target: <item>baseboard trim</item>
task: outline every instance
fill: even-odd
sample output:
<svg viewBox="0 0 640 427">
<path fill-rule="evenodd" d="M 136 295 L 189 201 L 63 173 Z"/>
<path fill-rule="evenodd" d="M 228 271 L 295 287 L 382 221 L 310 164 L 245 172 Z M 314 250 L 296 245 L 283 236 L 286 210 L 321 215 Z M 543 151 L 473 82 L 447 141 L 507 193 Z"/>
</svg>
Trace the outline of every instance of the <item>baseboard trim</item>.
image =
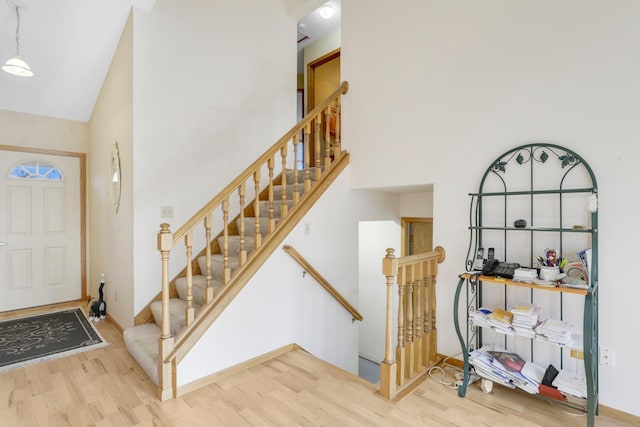
<svg viewBox="0 0 640 427">
<path fill-rule="evenodd" d="M 463 368 L 465 363 L 461 360 L 451 357 L 449 357 L 443 354 L 437 353 L 436 358 L 437 356 L 437 361 L 436 365 L 440 364 L 446 360 L 449 364 L 459 368 Z"/>
<path fill-rule="evenodd" d="M 115 329 L 119 331 L 120 334 L 123 334 L 124 330 L 122 327 L 112 316 L 108 315 L 106 317 L 106 321 L 112 325 Z"/>
<path fill-rule="evenodd" d="M 210 375 L 178 387 L 176 391 L 176 397 L 181 397 L 197 389 L 220 380 L 236 373 L 261 364 L 267 361 L 289 352 L 300 349 L 296 344 L 292 343 L 259 356 Z"/>
<path fill-rule="evenodd" d="M 599 406 L 599 414 L 603 415 L 616 420 L 628 423 L 632 425 L 640 425 L 640 416 L 636 416 L 632 414 L 615 409 L 601 404 Z"/>
<path fill-rule="evenodd" d="M 603 415 L 616 420 L 628 423 L 632 425 L 640 425 L 640 416 L 636 416 L 632 414 L 609 407 L 602 404 L 598 405 L 600 415 Z M 464 368 L 464 361 L 451 357 L 447 359 L 447 363 L 460 368 Z M 446 355 L 440 354 L 438 352 L 437 356 L 439 361 L 438 363 L 442 363 L 447 357 Z"/>
</svg>

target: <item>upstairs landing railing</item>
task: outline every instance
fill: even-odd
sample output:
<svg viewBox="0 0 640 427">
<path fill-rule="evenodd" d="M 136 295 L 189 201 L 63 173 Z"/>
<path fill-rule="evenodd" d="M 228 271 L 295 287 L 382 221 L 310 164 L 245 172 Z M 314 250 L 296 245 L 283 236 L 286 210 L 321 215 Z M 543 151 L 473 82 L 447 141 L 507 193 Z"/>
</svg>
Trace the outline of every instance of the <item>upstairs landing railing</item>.
<svg viewBox="0 0 640 427">
<path fill-rule="evenodd" d="M 438 264 L 445 260 L 445 251 L 441 246 L 432 251 L 420 254 L 396 258 L 393 249 L 387 249 L 387 253 L 382 262 L 382 271 L 387 284 L 386 302 L 385 358 L 381 364 L 380 395 L 391 400 L 398 400 L 415 388 L 425 376 L 430 368 L 436 363 L 437 345 L 436 311 L 436 281 Z M 394 286 L 397 286 L 398 301 L 397 310 L 394 313 L 393 300 Z M 397 316 L 397 332 L 394 351 L 393 317 Z"/>
<path fill-rule="evenodd" d="M 157 239 L 157 247 L 161 254 L 162 274 L 162 310 L 161 337 L 159 341 L 159 398 L 165 400 L 176 394 L 175 375 L 178 363 L 257 270 L 259 266 L 275 248 L 274 241 L 292 228 L 305 212 L 302 202 L 319 196 L 335 177 L 348 163 L 348 153 L 341 151 L 340 128 L 340 96 L 348 92 L 348 82 L 343 82 L 340 87 L 316 107 L 182 226 L 172 233 L 169 224 L 161 224 Z M 170 330 L 169 301 L 175 290 L 170 279 L 169 260 L 171 253 L 177 246 L 184 246 L 186 260 L 185 267 L 179 275 L 186 278 L 187 302 L 185 313 L 185 326 L 174 338 Z M 199 272 L 206 277 L 205 305 L 196 313 L 193 303 L 193 276 Z M 213 247 L 222 254 L 222 289 L 214 294 L 211 261 Z M 229 254 L 229 237 L 233 234 L 239 235 L 240 247 L 237 267 L 233 272 Z M 194 241 L 205 240 L 205 247 L 199 255 L 206 258 L 206 271 L 200 271 L 193 253 Z M 217 238 L 211 239 L 215 213 L 219 212 L 222 242 L 218 248 Z M 298 164 L 301 133 L 305 134 L 302 167 Z M 252 212 L 255 221 L 250 230 L 244 229 L 247 212 Z M 268 201 L 268 214 L 261 219 L 260 199 Z M 283 187 L 282 195 L 276 200 L 273 187 L 278 184 Z M 247 250 L 247 236 L 253 236 L 253 250 Z M 293 193 L 291 209 L 287 203 L 287 188 Z M 276 203 L 281 203 L 279 221 L 274 216 Z M 312 132 L 314 143 L 313 163 L 309 148 Z M 236 212 L 240 221 L 230 221 L 229 216 Z M 248 190 L 253 193 L 253 201 L 247 204 Z M 290 183 L 286 170 L 293 170 Z"/>
</svg>

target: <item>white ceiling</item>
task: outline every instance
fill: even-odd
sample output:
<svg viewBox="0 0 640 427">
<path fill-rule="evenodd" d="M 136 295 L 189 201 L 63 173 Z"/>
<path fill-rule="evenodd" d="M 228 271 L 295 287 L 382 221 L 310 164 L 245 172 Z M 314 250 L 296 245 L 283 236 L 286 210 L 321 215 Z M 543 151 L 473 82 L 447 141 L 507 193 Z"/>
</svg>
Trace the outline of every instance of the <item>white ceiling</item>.
<svg viewBox="0 0 640 427">
<path fill-rule="evenodd" d="M 0 71 L 0 109 L 86 122 L 90 119 L 93 108 L 132 6 L 149 12 L 156 0 L 0 0 L 0 60 L 2 64 L 15 55 L 16 3 L 21 4 L 20 52 L 34 73 L 31 78 L 19 77 Z M 332 18 L 327 20 L 320 17 L 316 9 L 299 22 L 304 25 L 298 29 L 310 38 L 297 45 L 300 49 L 340 26 L 340 0 L 329 0 L 336 12 Z"/>
<path fill-rule="evenodd" d="M 26 7 L 21 9 L 20 48 L 21 54 L 34 72 L 34 76 L 29 78 L 15 76 L 0 71 L 0 109 L 81 121 L 88 121 L 132 5 L 143 9 L 152 7 L 154 1 L 118 0 L 20 0 Z M 4 62 L 15 54 L 15 33 L 16 27 L 15 0 L 0 1 L 0 62 Z"/>
<path fill-rule="evenodd" d="M 341 23 L 341 0 L 329 0 L 320 7 L 327 5 L 333 7 L 334 12 L 333 16 L 328 19 L 322 18 L 320 15 L 319 8 L 313 11 L 298 22 L 298 34 L 299 40 L 303 37 L 308 37 L 298 44 L 298 48 L 299 50 L 310 44 L 330 32 L 340 27 Z"/>
</svg>

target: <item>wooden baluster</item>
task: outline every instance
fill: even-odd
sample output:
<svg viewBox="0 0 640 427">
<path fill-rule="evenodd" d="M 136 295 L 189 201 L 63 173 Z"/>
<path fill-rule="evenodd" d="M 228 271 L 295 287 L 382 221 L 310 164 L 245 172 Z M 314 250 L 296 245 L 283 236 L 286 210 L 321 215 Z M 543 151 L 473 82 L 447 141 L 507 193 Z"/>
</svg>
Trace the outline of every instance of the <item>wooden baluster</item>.
<svg viewBox="0 0 640 427">
<path fill-rule="evenodd" d="M 193 232 L 191 231 L 185 235 L 186 259 L 187 262 L 186 267 L 186 299 L 185 322 L 187 326 L 193 322 L 195 310 L 193 306 L 193 278 L 192 259 L 193 237 Z"/>
<path fill-rule="evenodd" d="M 304 191 L 306 195 L 308 193 L 311 187 L 310 172 L 310 150 L 309 143 L 311 135 L 311 126 L 309 122 L 305 127 L 304 152 L 303 151 L 304 159 Z"/>
<path fill-rule="evenodd" d="M 431 322 L 430 343 L 429 362 L 436 360 L 437 337 L 436 316 L 436 293 L 437 271 L 438 268 L 436 259 L 429 262 L 431 266 L 431 284 L 430 288 L 431 296 L 430 294 L 431 312 Z"/>
<path fill-rule="evenodd" d="M 228 235 L 229 207 L 229 197 L 226 197 L 222 203 L 223 219 L 223 245 L 222 249 L 223 257 L 223 267 L 222 282 L 225 286 L 229 282 L 231 273 L 230 272 L 229 260 Z"/>
<path fill-rule="evenodd" d="M 158 397 L 162 400 L 166 400 L 172 396 L 172 376 L 171 363 L 164 363 L 163 361 L 174 348 L 174 337 L 171 336 L 170 329 L 169 304 L 169 254 L 173 244 L 173 236 L 169 228 L 169 224 L 163 223 L 157 236 L 157 245 L 158 249 L 161 253 L 161 259 L 162 271 L 161 275 L 162 287 L 162 308 L 161 337 L 159 340 L 159 355 L 158 376 L 159 380 L 158 389 Z"/>
<path fill-rule="evenodd" d="M 330 127 L 331 111 L 331 107 L 329 106 L 324 109 L 325 125 L 324 133 L 325 145 L 324 162 L 325 170 L 328 170 L 331 164 L 331 140 Z"/>
<path fill-rule="evenodd" d="M 240 239 L 239 262 L 240 267 L 245 264 L 247 255 L 246 246 L 245 235 L 244 212 L 245 207 L 246 187 L 246 183 L 243 182 L 238 189 L 240 209 L 239 218 L 239 233 Z"/>
<path fill-rule="evenodd" d="M 405 344 L 406 351 L 405 376 L 410 379 L 413 375 L 414 363 L 414 317 L 413 306 L 415 277 L 413 265 L 408 265 L 404 270 L 406 274 L 406 333 L 406 346 Z"/>
<path fill-rule="evenodd" d="M 206 290 L 204 296 L 204 300 L 205 304 L 209 304 L 213 299 L 212 273 L 211 258 L 211 238 L 212 232 L 213 218 L 212 213 L 205 216 L 204 221 L 206 241 L 205 252 L 205 259 L 206 271 L 200 273 L 205 276 L 206 282 Z"/>
<path fill-rule="evenodd" d="M 273 156 L 269 158 L 267 163 L 269 179 L 268 190 L 268 234 L 270 234 L 274 231 L 275 227 L 274 208 L 274 201 L 273 180 L 274 158 Z M 283 191 L 287 190 L 283 188 Z"/>
<path fill-rule="evenodd" d="M 415 277 L 416 279 L 414 291 L 414 302 L 415 304 L 414 311 L 416 318 L 414 324 L 414 371 L 421 372 L 423 360 L 422 355 L 423 331 L 423 324 L 422 295 L 424 294 L 423 287 L 423 262 L 420 262 L 415 265 Z"/>
<path fill-rule="evenodd" d="M 282 171 L 282 182 L 281 182 L 283 190 L 281 200 L 282 206 L 281 204 L 281 209 L 280 218 L 283 219 L 288 215 L 287 194 L 287 170 L 286 166 L 287 158 L 287 148 L 286 144 L 281 147 Z"/>
<path fill-rule="evenodd" d="M 253 174 L 255 195 L 254 204 L 255 227 L 254 230 L 254 250 L 261 247 L 260 219 L 260 203 L 259 199 L 260 187 L 260 170 L 256 170 Z"/>
<path fill-rule="evenodd" d="M 393 291 L 394 281 L 398 268 L 397 260 L 394 254 L 395 250 L 390 248 L 386 250 L 386 256 L 383 258 L 382 273 L 386 278 L 386 317 L 385 340 L 385 354 L 384 359 L 380 366 L 381 371 L 380 384 L 380 394 L 387 399 L 391 399 L 395 397 L 396 391 L 397 377 L 396 362 L 393 358 L 393 332 L 392 328 L 393 322 Z"/>
<path fill-rule="evenodd" d="M 299 169 L 298 164 L 299 142 L 299 134 L 297 133 L 293 135 L 294 158 L 293 183 L 293 205 L 295 206 L 299 203 L 300 197 L 298 178 L 298 171 Z"/>
<path fill-rule="evenodd" d="M 319 113 L 314 120 L 315 125 L 314 142 L 315 140 L 314 147 L 315 151 L 314 155 L 315 177 L 317 183 L 320 180 L 322 172 L 321 171 L 321 144 L 321 121 L 322 113 Z"/>
<path fill-rule="evenodd" d="M 425 283 L 425 297 L 424 322 L 424 334 L 425 334 L 423 346 L 423 361 L 427 367 L 431 364 L 431 323 L 432 319 L 431 314 L 431 300 L 432 296 L 431 291 L 431 262 L 426 262 Z"/>
<path fill-rule="evenodd" d="M 334 137 L 333 148 L 334 159 L 338 158 L 341 152 L 341 110 L 340 97 L 336 101 L 335 111 L 336 111 L 335 135 Z"/>
<path fill-rule="evenodd" d="M 405 311 L 406 303 L 406 298 L 405 294 L 406 284 L 406 274 L 405 267 L 401 267 L 398 272 L 397 276 L 398 292 L 398 334 L 397 341 L 396 358 L 398 366 L 397 383 L 401 387 L 405 382 L 405 378 L 406 348 L 405 349 L 406 335 L 405 323 L 406 317 Z"/>
</svg>

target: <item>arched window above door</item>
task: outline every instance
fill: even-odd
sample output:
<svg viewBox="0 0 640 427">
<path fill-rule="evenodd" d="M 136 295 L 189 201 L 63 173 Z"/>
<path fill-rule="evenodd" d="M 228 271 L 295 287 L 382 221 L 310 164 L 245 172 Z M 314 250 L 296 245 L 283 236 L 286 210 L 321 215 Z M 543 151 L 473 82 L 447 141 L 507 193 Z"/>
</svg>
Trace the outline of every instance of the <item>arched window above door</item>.
<svg viewBox="0 0 640 427">
<path fill-rule="evenodd" d="M 36 159 L 29 159 L 21 162 L 15 165 L 9 170 L 8 177 L 12 179 L 27 179 L 40 180 L 63 181 L 64 177 L 62 171 L 54 165 L 44 160 Z"/>
</svg>

